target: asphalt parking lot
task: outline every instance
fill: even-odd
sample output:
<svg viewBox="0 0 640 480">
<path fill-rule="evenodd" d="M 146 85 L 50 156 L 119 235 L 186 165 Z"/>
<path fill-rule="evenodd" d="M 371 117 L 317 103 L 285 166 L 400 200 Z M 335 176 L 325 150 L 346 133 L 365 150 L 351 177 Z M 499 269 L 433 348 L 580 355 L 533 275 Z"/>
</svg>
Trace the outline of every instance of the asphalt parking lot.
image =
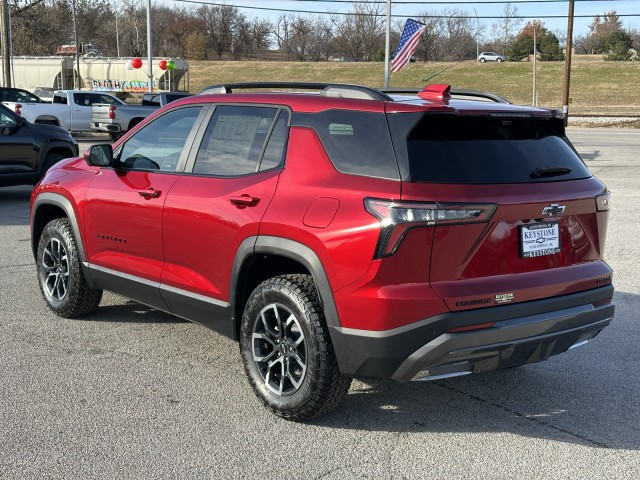
<svg viewBox="0 0 640 480">
<path fill-rule="evenodd" d="M 0 479 L 49 478 L 262 478 L 343 479 L 347 478 L 486 479 L 636 479 L 640 470 L 640 332 L 640 276 L 638 272 L 640 228 L 637 213 L 640 202 L 640 130 L 571 128 L 568 134 L 592 171 L 614 192 L 605 256 L 614 269 L 616 316 L 612 325 L 588 345 L 536 365 L 443 381 L 401 384 L 389 381 L 356 382 L 339 409 L 311 423 L 297 424 L 281 420 L 268 413 L 254 397 L 244 375 L 237 344 L 212 332 L 112 294 L 106 294 L 98 313 L 80 320 L 65 320 L 50 313 L 40 295 L 29 245 L 29 187 L 0 188 L 0 426 Z"/>
</svg>

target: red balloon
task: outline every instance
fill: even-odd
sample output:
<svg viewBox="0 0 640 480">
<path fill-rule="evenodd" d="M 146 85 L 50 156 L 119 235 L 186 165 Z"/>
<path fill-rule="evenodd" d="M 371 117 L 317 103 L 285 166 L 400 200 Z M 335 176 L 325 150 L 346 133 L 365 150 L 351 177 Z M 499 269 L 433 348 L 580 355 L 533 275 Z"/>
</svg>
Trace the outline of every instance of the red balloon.
<svg viewBox="0 0 640 480">
<path fill-rule="evenodd" d="M 162 70 L 166 70 L 167 68 L 167 61 L 163 59 L 164 60 L 160 60 L 159 64 L 159 68 Z"/>
<path fill-rule="evenodd" d="M 133 67 L 133 68 L 138 69 L 142 67 L 142 61 L 140 58 L 136 57 L 132 59 L 131 63 Z"/>
</svg>

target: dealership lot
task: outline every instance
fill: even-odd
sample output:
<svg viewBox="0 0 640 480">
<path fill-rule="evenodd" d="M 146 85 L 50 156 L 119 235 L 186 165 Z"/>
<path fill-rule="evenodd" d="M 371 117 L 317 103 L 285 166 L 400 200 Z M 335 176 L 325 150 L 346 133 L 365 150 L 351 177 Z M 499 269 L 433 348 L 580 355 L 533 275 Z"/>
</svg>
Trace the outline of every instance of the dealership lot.
<svg viewBox="0 0 640 480">
<path fill-rule="evenodd" d="M 0 478 L 176 478 L 298 477 L 303 478 L 636 478 L 640 467 L 640 404 L 638 311 L 640 307 L 640 283 L 637 272 L 640 230 L 637 219 L 640 131 L 620 129 L 571 129 L 569 135 L 592 171 L 614 192 L 605 257 L 615 270 L 617 312 L 613 324 L 588 345 L 543 363 L 505 371 L 430 383 L 355 382 L 340 409 L 314 422 L 302 425 L 279 420 L 266 411 L 253 396 L 244 375 L 237 345 L 213 332 L 107 293 L 97 314 L 81 320 L 62 320 L 48 311 L 39 292 L 29 243 L 28 210 L 30 187 L 0 188 L 0 358 L 0 386 L 4 394 L 0 404 Z"/>
</svg>

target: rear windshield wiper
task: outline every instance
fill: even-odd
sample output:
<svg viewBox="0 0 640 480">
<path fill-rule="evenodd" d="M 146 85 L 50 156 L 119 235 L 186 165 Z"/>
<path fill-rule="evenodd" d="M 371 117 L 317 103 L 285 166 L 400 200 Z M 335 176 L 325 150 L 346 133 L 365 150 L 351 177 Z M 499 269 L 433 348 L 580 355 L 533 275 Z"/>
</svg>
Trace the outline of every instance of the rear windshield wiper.
<svg viewBox="0 0 640 480">
<path fill-rule="evenodd" d="M 531 174 L 531 178 L 537 178 L 557 176 L 564 175 L 570 173 L 573 169 L 566 167 L 550 166 L 552 167 L 544 166 L 537 166 Z"/>
</svg>

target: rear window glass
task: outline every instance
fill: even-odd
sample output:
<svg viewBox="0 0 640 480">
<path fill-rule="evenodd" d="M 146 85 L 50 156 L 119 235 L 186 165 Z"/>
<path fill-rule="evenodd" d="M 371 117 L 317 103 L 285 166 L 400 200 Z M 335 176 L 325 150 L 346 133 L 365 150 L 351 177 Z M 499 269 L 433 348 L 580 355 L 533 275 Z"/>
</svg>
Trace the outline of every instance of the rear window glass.
<svg viewBox="0 0 640 480">
<path fill-rule="evenodd" d="M 296 114 L 293 119 L 296 125 L 312 127 L 317 133 L 331 161 L 337 170 L 344 173 L 391 179 L 399 179 L 399 173 L 385 116 L 381 113 L 340 110 L 329 110 L 324 112 L 312 114 Z"/>
<path fill-rule="evenodd" d="M 464 117 L 441 115 L 425 115 L 407 136 L 407 149 L 411 181 L 419 182 L 484 184 L 491 183 L 519 183 L 572 180 L 591 177 L 590 173 L 580 158 L 554 128 L 553 121 L 546 119 L 513 119 L 478 117 Z"/>
</svg>

